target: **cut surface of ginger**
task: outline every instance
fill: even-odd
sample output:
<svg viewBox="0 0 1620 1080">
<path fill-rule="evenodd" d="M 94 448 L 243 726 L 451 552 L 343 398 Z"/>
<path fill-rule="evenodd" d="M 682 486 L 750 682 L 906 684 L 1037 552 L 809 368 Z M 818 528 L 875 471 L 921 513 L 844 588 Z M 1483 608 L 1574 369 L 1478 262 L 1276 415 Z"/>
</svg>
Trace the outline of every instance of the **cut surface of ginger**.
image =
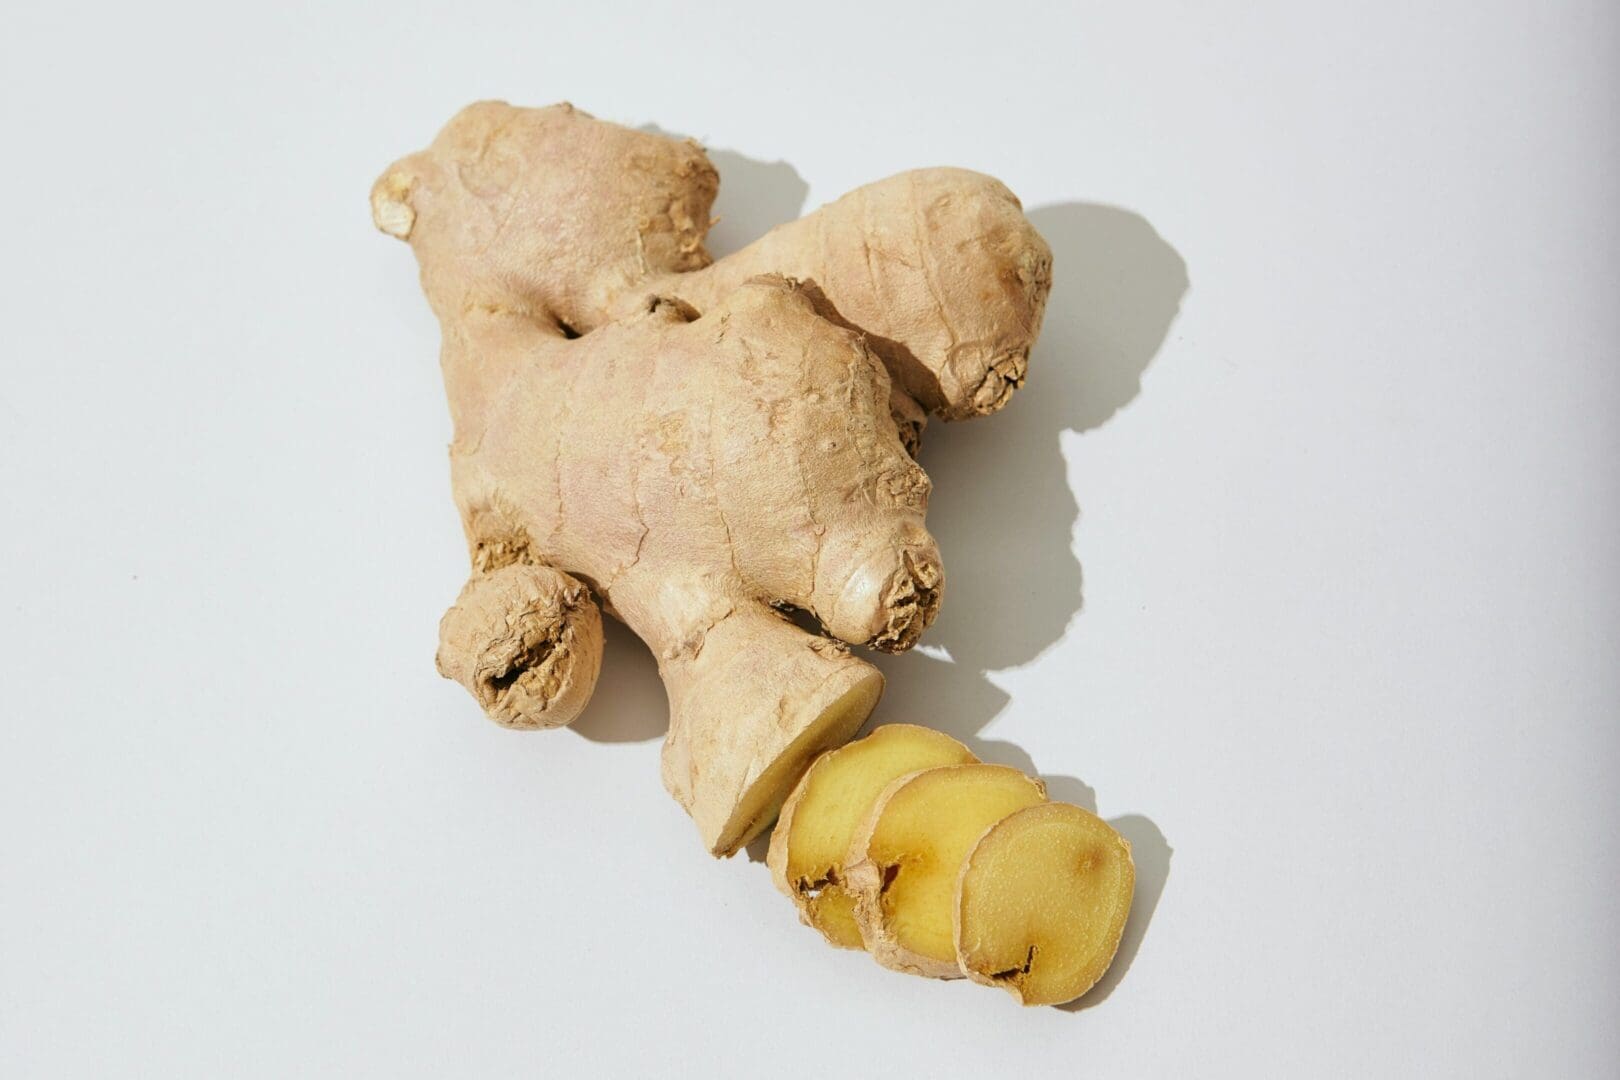
<svg viewBox="0 0 1620 1080">
<path fill-rule="evenodd" d="M 1060 1004 L 1075 999 L 1095 985 L 1109 967 L 1120 941 L 1134 892 L 1134 866 L 1128 841 L 1096 815 L 1072 804 L 1050 803 L 1019 810 L 992 826 L 969 852 L 959 883 L 955 928 L 957 960 L 962 970 L 976 982 L 1006 988 L 1024 1005 Z"/>
<path fill-rule="evenodd" d="M 822 755 L 814 762 L 784 804 L 772 837 L 767 860 L 777 887 L 795 901 L 804 922 L 820 931 L 833 945 L 857 949 L 864 947 L 854 914 L 855 898 L 847 887 L 845 860 L 853 835 L 884 788 L 899 776 L 936 766 L 973 763 L 978 760 L 963 744 L 937 731 L 910 724 L 881 725 L 868 736 Z"/>
<path fill-rule="evenodd" d="M 730 855 L 748 843 L 776 819 L 793 776 L 819 755 L 846 742 L 871 714 L 882 694 L 884 680 L 876 672 L 864 675 L 855 670 L 844 677 L 854 676 L 852 685 L 824 708 L 786 749 L 777 753 L 769 767 L 747 787 L 736 803 L 715 847 L 716 853 Z M 824 684 L 836 689 L 844 679 L 836 679 Z"/>
<path fill-rule="evenodd" d="M 937 767 L 900 777 L 884 788 L 854 837 L 847 858 L 849 886 L 856 897 L 856 919 L 867 950 L 885 967 L 936 977 L 960 977 L 953 924 L 958 879 L 967 854 L 988 828 L 1014 812 L 1046 802 L 1045 786 L 1015 769 L 1001 765 L 966 764 Z"/>
</svg>

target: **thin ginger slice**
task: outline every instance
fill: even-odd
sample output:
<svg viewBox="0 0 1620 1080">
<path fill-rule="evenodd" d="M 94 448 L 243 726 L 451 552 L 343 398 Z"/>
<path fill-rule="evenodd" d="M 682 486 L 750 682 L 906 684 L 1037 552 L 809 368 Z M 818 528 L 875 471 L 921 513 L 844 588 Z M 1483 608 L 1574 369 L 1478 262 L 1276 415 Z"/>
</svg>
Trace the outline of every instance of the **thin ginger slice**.
<svg viewBox="0 0 1620 1080">
<path fill-rule="evenodd" d="M 963 972 L 978 983 L 1005 988 L 1024 1005 L 1058 1004 L 1073 1000 L 1094 986 L 1110 966 L 1120 941 L 1134 892 L 1134 866 L 1128 841 L 1093 813 L 1069 804 L 1049 803 L 1019 810 L 992 826 L 974 846 L 962 867 L 955 911 L 956 958 Z"/>
<path fill-rule="evenodd" d="M 940 978 L 962 977 L 955 948 L 953 922 L 958 878 L 969 850 L 992 825 L 1018 810 L 1046 802 L 1043 783 L 1007 766 L 965 763 L 938 767 L 902 776 L 884 788 L 856 833 L 846 857 L 848 886 L 856 897 L 855 917 L 866 948 L 880 964 L 898 970 Z"/>
<path fill-rule="evenodd" d="M 807 771 L 784 804 L 771 840 L 767 861 L 777 887 L 794 901 L 802 919 L 838 947 L 861 949 L 864 944 L 854 916 L 855 898 L 846 885 L 845 857 L 853 835 L 884 788 L 899 776 L 936 766 L 975 763 L 978 759 L 957 740 L 928 728 L 907 724 L 882 725 L 864 738 L 820 756 Z"/>
</svg>

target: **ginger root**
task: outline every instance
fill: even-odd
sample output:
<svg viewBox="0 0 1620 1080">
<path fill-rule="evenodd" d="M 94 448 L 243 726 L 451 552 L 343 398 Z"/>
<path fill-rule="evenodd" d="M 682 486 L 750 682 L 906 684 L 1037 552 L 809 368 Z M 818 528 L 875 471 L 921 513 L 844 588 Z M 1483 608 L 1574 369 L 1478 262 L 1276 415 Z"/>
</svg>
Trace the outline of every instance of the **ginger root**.
<svg viewBox="0 0 1620 1080">
<path fill-rule="evenodd" d="M 855 895 L 846 887 L 845 857 L 855 832 L 886 785 L 903 775 L 936 766 L 974 763 L 978 760 L 962 743 L 931 729 L 905 723 L 877 727 L 869 736 L 822 755 L 811 766 L 785 802 L 772 836 L 767 858 L 775 883 L 798 907 L 802 921 L 820 931 L 833 945 L 860 950 L 864 945 L 855 918 Z"/>
<path fill-rule="evenodd" d="M 1024 1005 L 1060 1004 L 1083 995 L 1103 976 L 1117 951 L 1134 894 L 1134 867 L 1128 842 L 1095 814 L 1069 804 L 1051 803 L 1022 809 L 997 822 L 978 841 L 962 866 L 956 900 L 954 934 L 957 959 L 962 971 L 975 982 L 1005 988 Z"/>
<path fill-rule="evenodd" d="M 395 162 L 371 189 L 374 224 L 413 247 L 426 296 L 443 329 L 441 361 L 454 432 L 450 473 L 470 552 L 471 578 L 442 626 L 438 668 L 467 687 L 496 722 L 519 728 L 566 724 L 586 705 L 600 662 L 599 603 L 645 641 L 656 656 L 671 704 L 662 775 L 714 854 L 729 855 L 767 826 L 813 756 L 848 739 L 875 707 L 882 676 L 846 646 L 908 650 L 938 611 L 944 570 L 924 520 L 930 481 L 911 457 L 927 415 L 956 420 L 996 411 L 1023 379 L 1050 283 L 1051 255 L 1008 190 L 992 178 L 956 169 L 923 169 L 866 186 L 716 263 L 702 245 L 719 178 L 697 145 L 600 121 L 566 104 L 535 110 L 486 101 L 459 112 L 427 149 Z"/>
<path fill-rule="evenodd" d="M 848 888 L 856 895 L 855 915 L 866 949 L 884 967 L 939 978 L 961 977 L 952 925 L 957 883 L 966 854 L 990 826 L 1017 810 L 1046 801 L 1044 784 L 1010 767 L 984 764 L 938 766 L 901 776 L 885 787 L 854 834 L 846 857 Z"/>
</svg>

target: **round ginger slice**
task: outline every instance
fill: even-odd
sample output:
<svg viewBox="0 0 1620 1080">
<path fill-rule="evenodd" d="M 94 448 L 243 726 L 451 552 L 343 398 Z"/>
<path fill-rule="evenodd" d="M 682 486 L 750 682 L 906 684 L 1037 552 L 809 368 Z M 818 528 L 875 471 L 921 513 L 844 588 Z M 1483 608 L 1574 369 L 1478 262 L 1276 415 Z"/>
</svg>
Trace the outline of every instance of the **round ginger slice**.
<svg viewBox="0 0 1620 1080">
<path fill-rule="evenodd" d="M 861 950 L 862 938 L 854 916 L 855 897 L 846 886 L 845 857 L 854 833 L 883 789 L 899 776 L 935 766 L 976 763 L 976 757 L 960 742 L 935 730 L 909 724 L 891 724 L 878 727 L 864 738 L 825 753 L 812 764 L 784 804 L 771 839 L 767 861 L 777 887 L 794 901 L 802 920 L 836 946 Z"/>
<path fill-rule="evenodd" d="M 855 917 L 867 949 L 884 967 L 939 978 L 961 977 L 954 940 L 954 916 L 958 879 L 968 853 L 987 829 L 1011 813 L 1046 802 L 1045 785 L 1015 769 L 1002 765 L 967 764 L 936 767 L 897 778 L 883 790 L 854 836 L 846 859 L 848 886 L 856 897 Z"/>
<path fill-rule="evenodd" d="M 978 983 L 1005 988 L 1025 1006 L 1059 1004 L 1074 1000 L 1095 985 L 1112 963 L 1130 910 L 1134 889 L 1134 867 L 1129 843 L 1097 815 L 1071 804 L 1049 803 L 1017 811 L 989 828 L 971 851 L 962 867 L 955 910 L 956 957 L 963 973 Z"/>
</svg>

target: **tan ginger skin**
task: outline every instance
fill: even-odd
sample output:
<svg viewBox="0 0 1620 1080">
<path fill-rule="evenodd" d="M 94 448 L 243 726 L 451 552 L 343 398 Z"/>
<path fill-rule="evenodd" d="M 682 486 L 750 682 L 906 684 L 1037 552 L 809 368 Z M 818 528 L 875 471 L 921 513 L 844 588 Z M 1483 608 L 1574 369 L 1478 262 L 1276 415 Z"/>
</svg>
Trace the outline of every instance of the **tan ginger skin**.
<svg viewBox="0 0 1620 1080">
<path fill-rule="evenodd" d="M 1022 381 L 1049 287 L 1051 255 L 1010 192 L 993 178 L 957 169 L 920 169 L 866 186 L 716 262 L 702 245 L 719 177 L 698 145 L 597 120 L 567 104 L 532 110 L 486 101 L 459 112 L 426 150 L 399 160 L 375 183 L 370 200 L 376 225 L 415 250 L 424 291 L 442 326 L 442 365 L 454 430 L 451 483 L 469 543 L 472 577 L 442 622 L 438 668 L 467 687 L 496 722 L 522 729 L 568 724 L 586 704 L 601 662 L 601 608 L 623 620 L 655 653 L 671 704 L 663 777 L 715 854 L 732 854 L 768 824 L 809 760 L 853 735 L 877 703 L 883 678 L 844 643 L 897 652 L 910 648 L 936 614 L 944 583 L 939 553 L 923 522 L 930 482 L 911 456 L 928 414 L 952 420 L 995 412 Z M 794 609 L 814 618 L 824 636 L 789 620 Z"/>
</svg>

